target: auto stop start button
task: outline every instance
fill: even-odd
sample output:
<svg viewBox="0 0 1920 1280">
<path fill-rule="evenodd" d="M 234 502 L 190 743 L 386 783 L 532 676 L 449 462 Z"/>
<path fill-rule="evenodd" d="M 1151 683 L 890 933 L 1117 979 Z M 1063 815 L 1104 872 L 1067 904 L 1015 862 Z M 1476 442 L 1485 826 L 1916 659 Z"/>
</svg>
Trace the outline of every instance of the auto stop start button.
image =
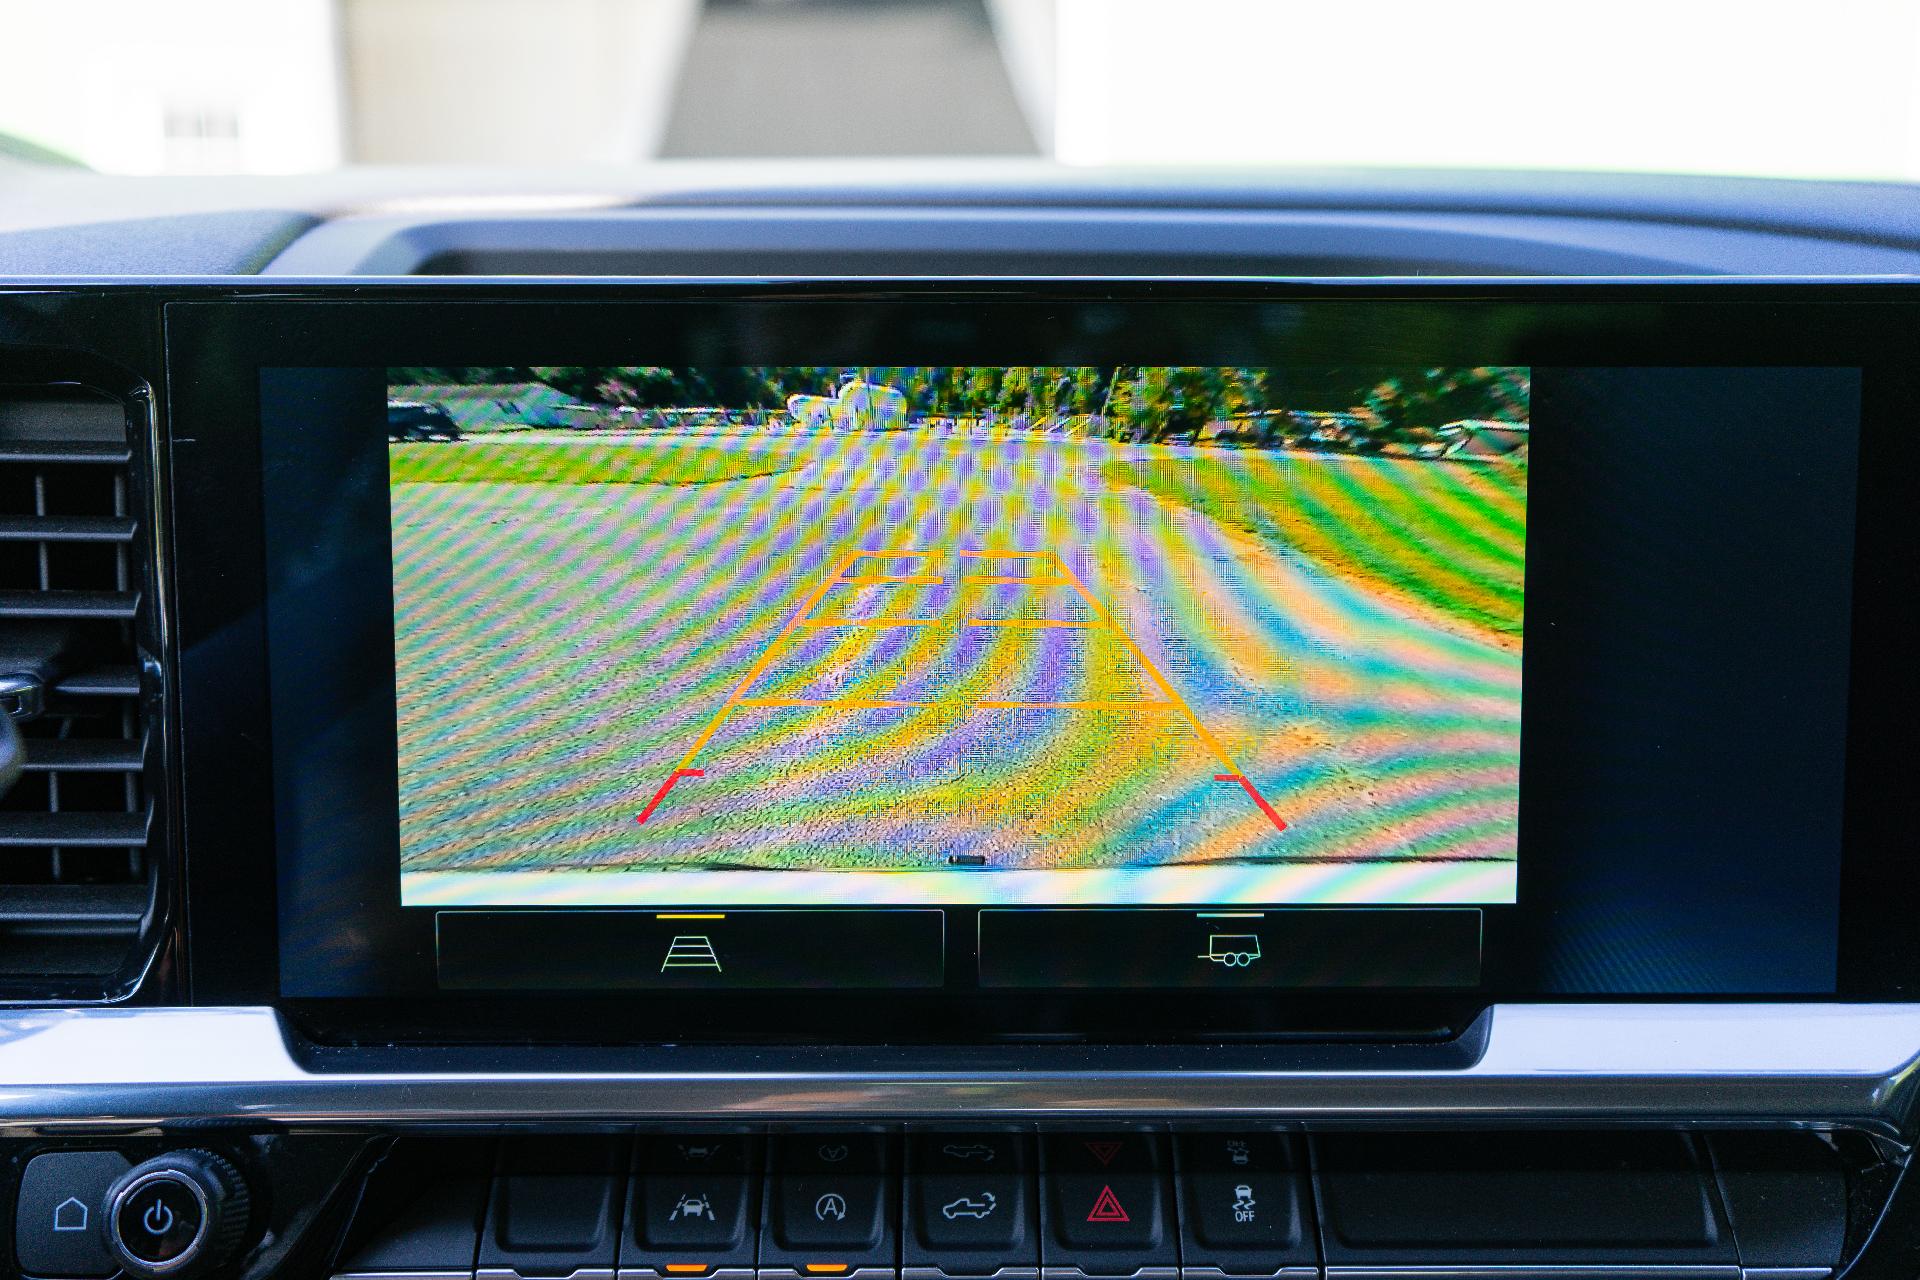
<svg viewBox="0 0 1920 1280">
<path fill-rule="evenodd" d="M 163 1267 L 171 1263 L 184 1264 L 199 1250 L 206 1230 L 206 1214 L 201 1191 L 186 1175 L 165 1169 L 136 1180 L 121 1192 L 114 1207 L 113 1227 L 119 1244 L 129 1256 L 151 1266 Z"/>
</svg>

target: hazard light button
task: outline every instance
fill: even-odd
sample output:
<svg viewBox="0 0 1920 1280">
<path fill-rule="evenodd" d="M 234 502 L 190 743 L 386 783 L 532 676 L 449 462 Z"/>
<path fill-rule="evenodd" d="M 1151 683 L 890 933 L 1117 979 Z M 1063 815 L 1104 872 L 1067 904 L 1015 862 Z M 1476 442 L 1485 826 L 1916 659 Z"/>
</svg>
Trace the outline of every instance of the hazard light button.
<svg viewBox="0 0 1920 1280">
<path fill-rule="evenodd" d="M 1149 1131 L 1050 1134 L 1043 1140 L 1044 1209 L 1047 1227 L 1043 1263 L 1048 1268 L 1074 1269 L 1090 1276 L 1131 1276 L 1177 1265 L 1177 1248 L 1170 1226 L 1171 1186 L 1162 1135 Z"/>
</svg>

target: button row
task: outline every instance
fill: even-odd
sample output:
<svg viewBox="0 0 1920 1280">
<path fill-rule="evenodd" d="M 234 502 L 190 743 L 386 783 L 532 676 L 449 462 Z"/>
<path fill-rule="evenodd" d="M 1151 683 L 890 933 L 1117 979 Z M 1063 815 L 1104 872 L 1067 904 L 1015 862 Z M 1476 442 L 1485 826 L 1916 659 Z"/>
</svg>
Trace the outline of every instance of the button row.
<svg viewBox="0 0 1920 1280">
<path fill-rule="evenodd" d="M 1035 1135 L 1018 1131 L 860 1131 L 643 1134 L 624 1157 L 624 1140 L 609 1137 L 517 1140 L 507 1144 L 490 1185 L 475 1265 L 478 1280 L 551 1275 L 593 1280 L 931 1280 L 943 1277 L 1068 1280 L 1091 1276 L 1162 1280 L 1179 1275 L 1279 1277 L 1316 1266 L 1316 1251 L 1306 1227 L 1305 1186 L 1290 1140 L 1273 1131 L 1166 1133 L 1149 1129 Z M 459 1274 L 458 1258 L 437 1262 L 420 1255 L 418 1222 L 405 1238 L 367 1240 L 336 1267 L 336 1275 Z"/>
<path fill-rule="evenodd" d="M 438 985 L 460 990 L 654 990 L 687 992 L 770 989 L 932 989 L 947 983 L 948 914 L 940 908 L 740 909 L 692 912 L 461 909 L 438 912 L 435 930 Z M 1481 969 L 1481 913 L 1474 907 L 1296 908 L 1208 911 L 1167 908 L 988 908 L 966 925 L 977 953 L 976 981 L 984 988 L 1268 990 L 1341 987 L 1462 988 L 1478 985 Z"/>
</svg>

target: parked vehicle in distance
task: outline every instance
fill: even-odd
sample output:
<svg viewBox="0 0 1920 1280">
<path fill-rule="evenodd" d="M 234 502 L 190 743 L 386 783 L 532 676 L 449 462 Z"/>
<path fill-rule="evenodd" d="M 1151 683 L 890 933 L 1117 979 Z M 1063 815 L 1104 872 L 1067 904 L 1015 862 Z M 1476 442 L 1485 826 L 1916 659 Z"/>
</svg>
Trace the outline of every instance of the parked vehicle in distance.
<svg viewBox="0 0 1920 1280">
<path fill-rule="evenodd" d="M 453 441 L 461 438 L 460 430 L 449 413 L 440 406 L 420 401 L 396 400 L 389 402 L 387 408 L 388 433 L 390 441 Z"/>
</svg>

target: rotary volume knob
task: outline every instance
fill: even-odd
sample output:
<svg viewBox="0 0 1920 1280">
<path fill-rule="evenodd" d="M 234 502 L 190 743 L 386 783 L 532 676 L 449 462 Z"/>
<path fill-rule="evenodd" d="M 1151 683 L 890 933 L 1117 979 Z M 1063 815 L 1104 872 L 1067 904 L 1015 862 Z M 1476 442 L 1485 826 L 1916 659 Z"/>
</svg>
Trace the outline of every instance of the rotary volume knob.
<svg viewBox="0 0 1920 1280">
<path fill-rule="evenodd" d="M 149 1280 L 204 1274 L 230 1259 L 245 1234 L 249 1210 L 249 1194 L 238 1170 L 223 1157 L 204 1150 L 187 1150 L 163 1155 L 133 1167 L 109 1188 L 103 1226 L 109 1251 L 128 1275 Z"/>
</svg>

